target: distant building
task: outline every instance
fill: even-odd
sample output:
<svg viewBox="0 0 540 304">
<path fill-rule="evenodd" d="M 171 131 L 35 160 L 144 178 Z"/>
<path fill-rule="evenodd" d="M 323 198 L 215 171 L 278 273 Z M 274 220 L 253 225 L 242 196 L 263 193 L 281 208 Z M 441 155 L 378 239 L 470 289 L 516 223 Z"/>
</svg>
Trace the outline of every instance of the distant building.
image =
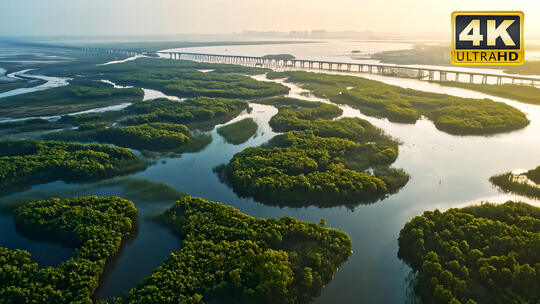
<svg viewBox="0 0 540 304">
<path fill-rule="evenodd" d="M 327 36 L 328 32 L 325 30 L 311 30 L 310 37 L 315 38 L 327 38 Z"/>
<path fill-rule="evenodd" d="M 289 33 L 289 37 L 298 38 L 308 38 L 309 36 L 309 32 L 307 31 L 290 31 Z"/>
</svg>

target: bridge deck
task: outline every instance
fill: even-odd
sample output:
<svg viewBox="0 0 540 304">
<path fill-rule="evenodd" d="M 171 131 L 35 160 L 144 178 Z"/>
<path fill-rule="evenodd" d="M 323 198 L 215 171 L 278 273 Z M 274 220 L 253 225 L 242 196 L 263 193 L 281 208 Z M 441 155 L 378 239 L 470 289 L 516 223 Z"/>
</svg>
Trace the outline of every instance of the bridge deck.
<svg viewBox="0 0 540 304">
<path fill-rule="evenodd" d="M 157 52 L 151 51 L 148 52 L 142 51 L 98 48 L 92 47 L 88 47 L 81 49 L 84 51 L 97 51 L 113 53 L 120 53 L 128 55 L 151 54 L 163 54 L 173 56 L 180 58 L 182 55 L 213 58 L 222 58 L 234 60 L 246 60 L 258 63 L 276 63 L 286 65 L 290 62 L 294 66 L 299 62 L 303 68 L 307 63 L 311 69 L 316 64 L 319 69 L 323 69 L 324 64 L 328 65 L 328 70 L 345 71 L 341 67 L 346 66 L 348 72 L 352 66 L 358 67 L 359 72 L 363 72 L 363 67 L 368 67 L 370 74 L 373 68 L 377 68 L 377 72 L 390 70 L 415 71 L 425 79 L 424 73 L 428 73 L 429 80 L 436 80 L 434 74 L 439 73 L 438 81 L 445 81 L 448 79 L 447 74 L 456 75 L 455 80 L 459 81 L 459 75 L 465 75 L 469 76 L 469 82 L 473 83 L 474 76 L 479 76 L 483 78 L 482 83 L 487 83 L 487 77 L 493 77 L 497 78 L 497 84 L 503 84 L 502 79 L 511 79 L 513 84 L 515 80 L 528 81 L 534 86 L 536 82 L 540 82 L 540 76 L 526 76 L 507 74 L 501 74 L 468 70 L 444 69 L 445 68 L 402 65 L 385 64 L 377 63 L 343 62 L 320 60 L 289 58 L 272 58 L 252 56 L 221 54 L 198 53 L 194 52 L 159 51 Z M 339 68 L 333 69 L 334 64 Z"/>
<path fill-rule="evenodd" d="M 540 76 L 535 77 L 533 76 L 526 76 L 507 74 L 486 73 L 484 72 L 460 70 L 446 69 L 425 67 L 401 65 L 365 63 L 343 62 L 320 60 L 301 59 L 293 58 L 271 58 L 252 56 L 232 55 L 201 53 L 185 52 L 156 52 L 162 54 L 173 54 L 182 55 L 201 56 L 225 58 L 236 59 L 244 59 L 256 61 L 282 61 L 294 63 L 298 62 L 305 63 L 325 64 L 343 66 L 361 66 L 381 68 L 396 69 L 419 71 L 444 73 L 447 74 L 454 74 L 503 78 L 510 79 L 530 81 L 540 81 Z"/>
</svg>

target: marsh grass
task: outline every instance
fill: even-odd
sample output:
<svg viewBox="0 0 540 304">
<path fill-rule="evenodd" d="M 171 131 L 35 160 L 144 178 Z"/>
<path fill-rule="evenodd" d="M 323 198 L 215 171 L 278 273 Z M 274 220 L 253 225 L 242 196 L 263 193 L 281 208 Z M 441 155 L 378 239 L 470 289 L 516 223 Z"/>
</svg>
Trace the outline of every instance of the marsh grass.
<svg viewBox="0 0 540 304">
<path fill-rule="evenodd" d="M 505 192 L 508 192 L 532 198 L 540 199 L 540 165 L 536 168 L 528 171 L 522 174 L 514 174 L 510 172 L 505 173 L 497 175 L 490 177 L 490 182 L 497 186 Z"/>
</svg>

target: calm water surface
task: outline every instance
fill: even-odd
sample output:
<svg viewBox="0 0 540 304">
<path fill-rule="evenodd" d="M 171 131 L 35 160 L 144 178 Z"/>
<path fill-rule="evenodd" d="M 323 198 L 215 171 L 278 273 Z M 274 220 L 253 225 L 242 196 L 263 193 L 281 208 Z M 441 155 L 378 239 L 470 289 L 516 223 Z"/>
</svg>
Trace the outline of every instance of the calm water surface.
<svg viewBox="0 0 540 304">
<path fill-rule="evenodd" d="M 370 205 L 360 205 L 352 209 L 343 207 L 325 208 L 312 207 L 300 208 L 283 208 L 261 204 L 251 199 L 240 198 L 213 173 L 213 167 L 226 163 L 236 153 L 247 147 L 260 145 L 275 135 L 267 123 L 277 111 L 274 107 L 252 104 L 253 112 L 243 113 L 236 120 L 252 116 L 260 126 L 257 134 L 247 142 L 237 146 L 229 144 L 214 129 L 208 133 L 213 137 L 212 143 L 199 153 L 187 153 L 178 158 L 159 158 L 153 166 L 132 176 L 166 184 L 187 194 L 231 205 L 252 216 L 265 217 L 293 216 L 303 220 L 315 222 L 324 217 L 329 226 L 343 230 L 351 237 L 354 252 L 350 259 L 343 265 L 315 303 L 403 303 L 407 297 L 407 279 L 410 269 L 397 258 L 397 237 L 404 223 L 425 210 L 446 209 L 485 201 L 503 202 L 509 199 L 521 200 L 540 206 L 540 201 L 500 193 L 489 183 L 488 178 L 495 174 L 518 169 L 536 167 L 540 162 L 540 107 L 518 103 L 507 99 L 492 97 L 495 101 L 508 103 L 526 113 L 532 124 L 522 130 L 491 136 L 454 136 L 437 130 L 429 120 L 422 119 L 414 124 L 402 124 L 365 116 L 358 111 L 343 105 L 344 116 L 364 118 L 401 141 L 400 154 L 393 166 L 405 169 L 411 176 L 409 183 L 398 193 Z M 181 241 L 172 235 L 169 230 L 146 222 L 143 217 L 168 207 L 173 202 L 147 203 L 134 200 L 142 218 L 137 238 L 126 244 L 99 293 L 100 297 L 121 295 L 147 274 L 173 251 L 181 247 Z M 60 246 L 31 241 L 15 233 L 10 216 L 0 216 L 0 229 L 4 231 L 0 246 L 28 249 L 40 264 L 56 265 L 61 259 L 50 257 L 52 252 L 67 258 L 72 252 Z M 466 97 L 484 98 L 488 95 L 462 89 L 445 87 L 416 80 L 361 74 L 367 77 L 399 86 Z M 96 187 L 79 194 L 122 195 L 122 189 L 113 187 Z M 76 190 L 81 186 L 57 182 L 33 187 L 41 190 L 66 188 Z M 303 90 L 292 84 L 286 84 L 292 88 L 290 96 L 328 102 L 302 94 Z M 26 195 L 29 191 L 8 196 L 6 199 Z M 264 75 L 255 77 L 264 81 Z"/>
</svg>

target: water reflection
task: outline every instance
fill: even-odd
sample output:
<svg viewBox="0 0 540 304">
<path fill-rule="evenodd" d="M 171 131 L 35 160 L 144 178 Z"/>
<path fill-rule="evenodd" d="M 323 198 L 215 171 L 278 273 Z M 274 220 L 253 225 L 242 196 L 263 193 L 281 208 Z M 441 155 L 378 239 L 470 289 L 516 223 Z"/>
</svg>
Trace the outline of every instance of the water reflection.
<svg viewBox="0 0 540 304">
<path fill-rule="evenodd" d="M 23 236 L 16 230 L 14 220 L 12 214 L 0 214 L 0 229 L 2 232 L 2 236 L 0 239 L 0 247 L 5 247 L 13 250 L 20 249 L 29 251 L 30 253 L 34 253 L 31 258 L 41 268 L 49 266 L 57 266 L 62 262 L 74 256 L 75 252 L 74 249 L 57 243 L 51 242 L 37 241 L 27 237 Z"/>
</svg>

